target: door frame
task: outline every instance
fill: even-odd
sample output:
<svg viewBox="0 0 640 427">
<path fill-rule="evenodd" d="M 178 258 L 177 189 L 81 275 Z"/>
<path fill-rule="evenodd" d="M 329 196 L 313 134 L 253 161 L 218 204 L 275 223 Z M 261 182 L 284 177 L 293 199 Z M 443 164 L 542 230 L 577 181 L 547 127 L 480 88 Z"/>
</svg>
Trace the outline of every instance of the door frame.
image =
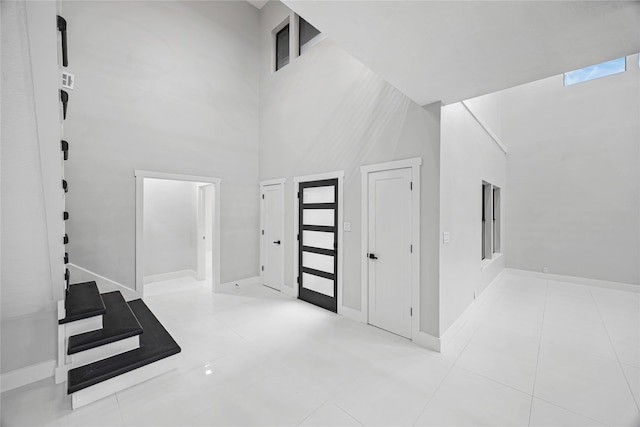
<svg viewBox="0 0 640 427">
<path fill-rule="evenodd" d="M 299 284 L 297 280 L 299 273 L 299 264 L 298 243 L 297 236 L 299 232 L 299 202 L 297 196 L 299 189 L 299 184 L 303 182 L 318 181 L 330 179 L 338 179 L 338 220 L 336 225 L 338 234 L 337 279 L 337 313 L 344 316 L 342 303 L 343 273 L 343 199 L 344 171 L 335 171 L 326 173 L 294 177 L 294 187 L 293 202 L 294 208 L 292 245 L 297 250 L 294 250 L 293 267 L 293 290 L 286 289 L 295 298 L 299 298 Z"/>
<path fill-rule="evenodd" d="M 135 213 L 136 217 L 135 230 L 135 292 L 143 299 L 144 279 L 143 274 L 144 270 L 143 266 L 144 250 L 143 222 L 144 216 L 144 178 L 197 182 L 213 184 L 214 195 L 213 226 L 213 231 L 214 237 L 212 247 L 212 263 L 213 267 L 212 288 L 212 292 L 218 291 L 220 287 L 220 190 L 222 179 L 220 178 L 200 176 L 176 174 L 160 172 L 140 170 L 135 170 L 134 175 L 136 179 L 136 198 Z"/>
<path fill-rule="evenodd" d="M 281 187 L 282 195 L 281 208 L 282 206 L 282 215 L 280 219 L 281 223 L 281 229 L 283 234 L 282 241 L 284 244 L 286 241 L 284 237 L 285 231 L 285 190 L 286 178 L 280 178 L 278 179 L 266 180 L 260 182 L 260 229 L 259 233 L 260 237 L 260 263 L 261 267 L 265 265 L 264 263 L 265 259 L 264 243 L 265 236 L 261 233 L 264 228 L 265 205 L 263 196 L 264 194 L 264 187 L 269 186 L 278 185 Z M 283 252 L 281 270 L 281 278 L 279 290 L 282 292 L 284 287 L 285 271 L 285 249 L 283 244 Z M 260 267 L 260 281 L 264 286 L 264 271 Z"/>
<path fill-rule="evenodd" d="M 206 247 L 208 242 L 206 238 L 210 239 L 213 237 L 206 234 L 206 224 L 207 220 L 206 216 L 207 204 L 213 202 L 207 194 L 207 187 L 208 187 L 214 184 L 204 183 L 198 186 L 197 209 L 197 231 L 196 235 L 197 243 L 197 259 L 196 280 L 206 280 Z M 205 235 L 205 239 L 200 238 Z"/>
<path fill-rule="evenodd" d="M 412 225 L 411 236 L 413 248 L 411 255 L 412 272 L 411 281 L 412 310 L 411 333 L 411 340 L 416 339 L 420 330 L 420 211 L 420 167 L 422 163 L 422 157 L 361 166 L 361 254 L 361 302 L 362 318 L 365 323 L 369 324 L 368 301 L 369 284 L 368 269 L 368 231 L 369 225 L 368 221 L 369 215 L 368 209 L 369 203 L 369 174 L 382 171 L 410 168 L 412 169 L 412 189 L 411 194 L 412 202 L 411 221 Z"/>
</svg>

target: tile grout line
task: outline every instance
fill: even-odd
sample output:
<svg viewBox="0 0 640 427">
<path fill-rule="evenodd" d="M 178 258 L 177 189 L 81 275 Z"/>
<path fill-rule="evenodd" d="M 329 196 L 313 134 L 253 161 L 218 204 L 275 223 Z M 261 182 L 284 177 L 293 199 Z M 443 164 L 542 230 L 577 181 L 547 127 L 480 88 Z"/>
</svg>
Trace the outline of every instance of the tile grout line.
<svg viewBox="0 0 640 427">
<path fill-rule="evenodd" d="M 536 383 L 539 363 L 540 353 L 542 338 L 544 327 L 544 322 L 546 310 L 546 307 L 548 299 L 549 282 L 547 279 L 545 282 L 545 299 L 543 309 L 543 313 L 541 322 L 538 349 L 534 374 L 534 378 L 533 387 L 531 393 L 531 401 L 529 415 L 528 426 L 532 425 L 531 424 L 531 420 Z"/>
<path fill-rule="evenodd" d="M 576 415 L 590 420 L 594 422 L 603 426 L 607 425 L 601 421 L 576 411 L 559 405 L 546 399 L 540 397 L 536 397 L 537 399 L 542 401 L 557 408 L 561 409 Z"/>
<path fill-rule="evenodd" d="M 438 384 L 429 398 L 417 416 L 412 424 L 412 427 L 416 425 L 417 422 L 420 418 L 431 402 L 442 385 L 446 380 L 450 374 L 453 368 L 457 366 L 457 362 L 468 346 L 477 332 L 479 328 L 476 328 L 469 338 L 469 339 L 455 359 L 452 363 L 447 372 L 443 378 Z M 455 334 L 457 335 L 460 331 Z"/>
<path fill-rule="evenodd" d="M 596 300 L 591 290 L 588 291 L 593 301 L 599 316 L 601 322 L 605 330 L 608 339 L 612 349 L 616 357 L 616 361 L 618 362 L 618 366 L 627 385 L 628 390 L 632 397 L 638 411 L 640 412 L 640 405 L 634 394 L 629 381 L 623 367 L 619 357 L 616 349 L 611 338 L 609 331 L 603 318 Z"/>
</svg>

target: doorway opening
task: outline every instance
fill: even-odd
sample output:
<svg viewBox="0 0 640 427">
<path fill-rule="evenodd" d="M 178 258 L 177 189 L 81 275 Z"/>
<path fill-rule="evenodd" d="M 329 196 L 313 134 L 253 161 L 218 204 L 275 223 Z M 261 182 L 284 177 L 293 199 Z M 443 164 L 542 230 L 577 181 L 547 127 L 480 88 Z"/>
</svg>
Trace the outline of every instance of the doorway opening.
<svg viewBox="0 0 640 427">
<path fill-rule="evenodd" d="M 189 284 L 211 286 L 212 290 L 219 288 L 220 276 L 220 179 L 207 177 L 179 175 L 144 171 L 136 171 L 136 292 L 142 297 L 147 291 L 173 285 L 182 286 Z"/>
</svg>

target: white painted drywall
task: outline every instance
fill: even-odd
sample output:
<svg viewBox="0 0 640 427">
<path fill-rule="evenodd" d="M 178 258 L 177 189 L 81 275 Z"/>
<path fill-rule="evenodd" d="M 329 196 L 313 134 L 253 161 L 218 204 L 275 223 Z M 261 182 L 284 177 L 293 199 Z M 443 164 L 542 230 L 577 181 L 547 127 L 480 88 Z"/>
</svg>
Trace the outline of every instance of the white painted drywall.
<svg viewBox="0 0 640 427">
<path fill-rule="evenodd" d="M 259 255 L 258 112 L 258 10 L 245 2 L 97 2 L 65 2 L 62 7 L 69 26 L 69 68 L 76 76 L 76 87 L 70 95 L 69 115 L 65 129 L 72 147 L 66 171 L 70 187 L 67 200 L 69 211 L 70 256 L 75 264 L 134 289 L 135 275 L 135 188 L 134 169 L 221 178 L 221 281 L 225 282 L 258 275 Z"/>
<path fill-rule="evenodd" d="M 205 251 L 211 252 L 213 249 L 214 234 L 213 223 L 213 217 L 214 213 L 213 209 L 214 197 L 214 185 L 205 185 L 204 194 L 205 201 L 204 205 L 205 211 Z"/>
<path fill-rule="evenodd" d="M 344 233 L 343 305 L 356 310 L 361 308 L 360 263 L 361 257 L 361 225 L 360 166 L 407 158 L 422 157 L 421 194 L 422 205 L 421 220 L 422 269 L 421 284 L 421 330 L 434 335 L 438 334 L 438 268 L 440 125 L 440 103 L 422 108 L 383 80 L 327 38 L 277 72 L 271 73 L 272 32 L 291 12 L 279 2 L 269 2 L 261 11 L 260 31 L 261 45 L 260 82 L 261 92 L 260 115 L 260 180 L 286 178 L 289 183 L 297 176 L 344 170 L 344 221 L 351 222 L 351 231 Z M 287 186 L 285 192 L 285 286 L 293 288 L 293 252 L 295 248 L 293 232 L 294 187 Z"/>
<path fill-rule="evenodd" d="M 441 209 L 440 222 L 441 232 L 440 239 L 440 331 L 442 335 L 485 288 L 505 268 L 505 256 L 496 256 L 490 261 L 481 261 L 482 221 L 482 182 L 486 181 L 501 188 L 502 212 L 502 222 L 509 216 L 504 210 L 505 201 L 511 195 L 505 190 L 507 156 L 460 102 L 443 107 L 442 112 L 441 182 L 440 203 Z M 477 100 L 470 107 L 476 116 L 486 118 L 486 123 L 497 123 L 493 100 Z M 442 233 L 450 232 L 450 243 L 444 243 Z M 502 251 L 506 253 L 503 232 Z"/>
<path fill-rule="evenodd" d="M 507 209 L 509 214 L 506 224 L 508 252 L 507 267 L 541 272 L 547 266 L 549 273 L 633 284 L 640 284 L 640 77 L 637 54 L 628 57 L 627 72 L 570 86 L 564 88 L 562 75 L 503 91 L 502 133 L 509 146 L 507 177 Z"/>
<path fill-rule="evenodd" d="M 64 274 L 62 237 L 64 232 L 61 178 L 60 130 L 58 112 L 55 2 L 1 2 L 1 48 L 2 54 L 1 117 L 1 264 L 2 324 L 1 339 L 2 357 L 1 372 L 6 372 L 55 358 L 56 317 L 55 302 L 63 293 Z"/>
<path fill-rule="evenodd" d="M 144 276 L 151 276 L 161 274 L 185 271 L 191 271 L 195 273 L 197 256 L 196 244 L 197 206 L 197 183 L 192 182 L 144 178 L 144 215 L 143 219 L 144 249 Z"/>
</svg>

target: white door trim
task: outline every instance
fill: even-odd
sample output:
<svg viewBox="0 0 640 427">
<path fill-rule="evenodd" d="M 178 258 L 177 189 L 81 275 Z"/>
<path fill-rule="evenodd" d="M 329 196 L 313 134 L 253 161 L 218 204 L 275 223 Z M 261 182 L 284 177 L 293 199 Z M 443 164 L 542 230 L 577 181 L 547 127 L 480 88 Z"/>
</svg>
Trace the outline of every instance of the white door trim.
<svg viewBox="0 0 640 427">
<path fill-rule="evenodd" d="M 264 217 L 265 213 L 264 204 L 264 188 L 267 186 L 277 185 L 281 187 L 282 195 L 282 199 L 281 203 L 282 207 L 281 228 L 283 235 L 282 240 L 284 244 L 285 218 L 285 185 L 286 181 L 285 177 L 280 179 L 275 179 L 263 181 L 260 182 L 260 228 L 259 232 L 260 238 L 260 262 L 263 267 L 265 263 L 264 243 L 265 235 L 260 231 L 264 230 Z M 282 291 L 284 287 L 285 265 L 284 253 L 282 259 L 281 271 L 280 290 Z M 260 277 L 260 282 L 264 285 L 264 271 L 259 267 Z"/>
<path fill-rule="evenodd" d="M 135 170 L 134 175 L 136 179 L 136 224 L 135 231 L 136 235 L 135 266 L 135 290 L 140 297 L 143 297 L 144 280 L 143 273 L 143 259 L 144 247 L 143 243 L 144 195 L 144 179 L 149 178 L 210 183 L 214 185 L 214 208 L 213 231 L 214 237 L 212 254 L 213 258 L 212 262 L 213 266 L 212 291 L 215 292 L 219 290 L 220 286 L 220 190 L 222 179 L 213 177 L 198 176 L 139 170 Z"/>
<path fill-rule="evenodd" d="M 368 209 L 369 173 L 397 169 L 412 168 L 412 173 L 412 222 L 412 228 L 411 235 L 413 248 L 412 255 L 412 276 L 411 280 L 412 310 L 411 335 L 413 340 L 417 338 L 420 328 L 420 167 L 423 160 L 419 157 L 415 158 L 376 164 L 361 166 L 361 285 L 361 301 L 362 317 L 365 323 L 368 323 L 368 261 L 366 257 L 368 245 Z"/>
<path fill-rule="evenodd" d="M 329 179 L 338 179 L 338 221 L 336 225 L 338 233 L 338 251 L 337 284 L 337 310 L 339 315 L 344 315 L 343 304 L 342 306 L 343 269 L 343 195 L 344 171 L 336 171 L 326 173 L 294 177 L 294 192 L 293 199 L 294 211 L 293 222 L 294 232 L 292 238 L 292 247 L 294 248 L 293 269 L 293 296 L 298 299 L 299 289 L 299 285 L 297 280 L 298 274 L 298 245 L 297 236 L 299 232 L 298 220 L 299 208 L 297 194 L 299 190 L 299 184 L 302 182 L 317 181 Z"/>
</svg>

